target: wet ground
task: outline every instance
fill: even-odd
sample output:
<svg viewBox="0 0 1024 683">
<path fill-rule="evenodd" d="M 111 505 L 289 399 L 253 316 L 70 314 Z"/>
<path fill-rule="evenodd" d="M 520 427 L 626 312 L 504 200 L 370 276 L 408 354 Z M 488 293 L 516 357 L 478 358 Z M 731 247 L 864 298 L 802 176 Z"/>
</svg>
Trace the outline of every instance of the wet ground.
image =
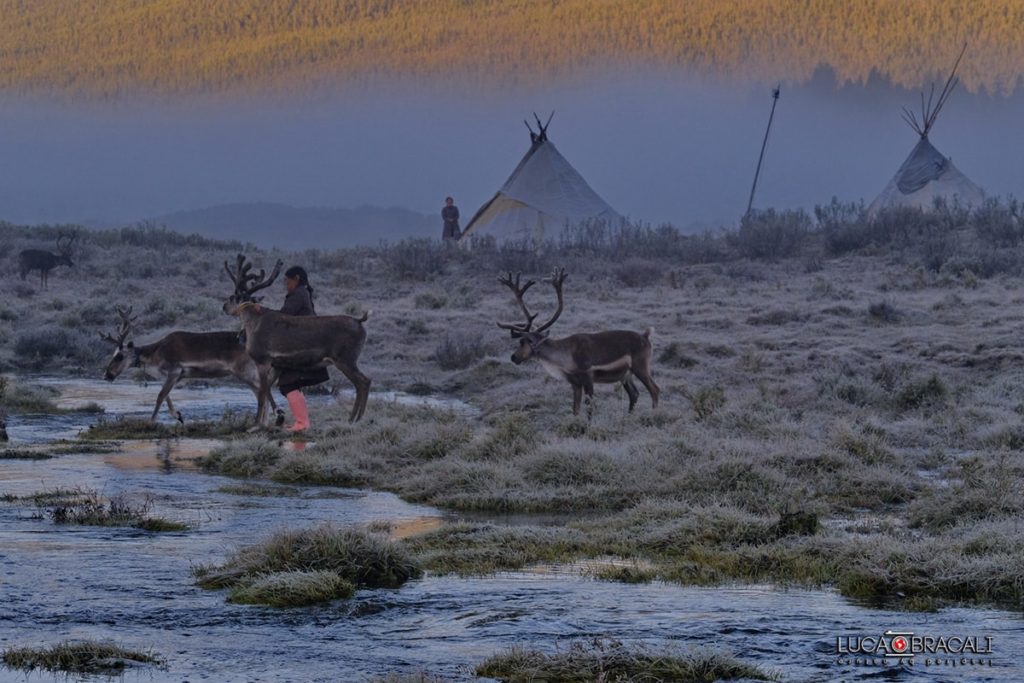
<svg viewBox="0 0 1024 683">
<path fill-rule="evenodd" d="M 360 591 L 353 599 L 321 607 L 283 610 L 225 604 L 223 593 L 199 590 L 191 583 L 191 566 L 219 561 L 228 550 L 279 529 L 298 528 L 327 521 L 347 525 L 389 519 L 402 533 L 436 524 L 440 511 L 405 503 L 390 494 L 338 489 L 305 489 L 302 496 L 276 498 L 229 495 L 216 490 L 238 481 L 194 472 L 189 459 L 211 447 L 212 441 L 172 440 L 128 443 L 118 454 L 70 455 L 43 461 L 0 461 L 0 493 L 23 495 L 50 488 L 77 486 L 153 500 L 153 514 L 193 525 L 186 533 L 152 534 L 131 529 L 56 526 L 21 504 L 0 504 L 0 648 L 48 644 L 71 638 L 108 638 L 130 647 L 153 651 L 167 660 L 165 667 L 128 671 L 125 681 L 256 681 L 363 680 L 392 671 L 422 670 L 455 678 L 470 678 L 472 667 L 491 654 L 517 643 L 549 649 L 572 638 L 610 637 L 651 646 L 712 647 L 780 672 L 790 681 L 1018 681 L 1023 679 L 1024 621 L 1020 614 L 988 609 L 947 609 L 934 614 L 906 614 L 854 605 L 830 591 L 784 590 L 761 586 L 697 588 L 661 584 L 625 585 L 594 581 L 558 567 L 478 579 L 427 577 L 395 590 Z M 992 636 L 994 666 L 930 665 L 919 657 L 913 666 L 865 666 L 837 662 L 836 637 L 878 635 L 889 629 L 935 636 Z M 97 417 L 74 415 L 11 419 L 11 438 L 21 444 L 69 437 Z M 211 417 L 236 403 L 247 408 L 252 397 L 247 390 L 199 389 L 177 401 L 195 411 L 205 404 Z M 124 393 L 97 399 L 110 411 L 145 412 L 152 394 L 127 383 L 99 387 L 127 387 Z M 0 669 L 0 681 L 57 681 L 65 678 Z M 504 519 L 508 523 L 565 521 Z"/>
</svg>

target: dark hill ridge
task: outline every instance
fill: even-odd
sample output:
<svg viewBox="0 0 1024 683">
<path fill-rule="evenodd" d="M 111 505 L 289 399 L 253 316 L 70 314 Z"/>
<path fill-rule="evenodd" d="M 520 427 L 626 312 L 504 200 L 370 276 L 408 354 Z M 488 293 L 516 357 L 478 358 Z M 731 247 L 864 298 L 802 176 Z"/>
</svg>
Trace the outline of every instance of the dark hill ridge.
<svg viewBox="0 0 1024 683">
<path fill-rule="evenodd" d="M 375 245 L 384 240 L 395 241 L 408 237 L 441 236 L 440 219 L 399 207 L 385 208 L 366 206 L 351 208 L 299 207 L 277 203 L 236 203 L 178 212 L 156 218 L 152 221 L 184 234 L 196 233 L 215 239 L 248 242 L 260 245 L 297 249 L 318 247 L 327 249 L 358 245 Z"/>
</svg>

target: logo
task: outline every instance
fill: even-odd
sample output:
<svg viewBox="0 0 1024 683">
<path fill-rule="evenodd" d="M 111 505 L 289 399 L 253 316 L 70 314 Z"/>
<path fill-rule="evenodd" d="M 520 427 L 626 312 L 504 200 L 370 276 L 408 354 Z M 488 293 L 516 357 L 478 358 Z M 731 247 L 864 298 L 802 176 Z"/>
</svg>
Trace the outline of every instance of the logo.
<svg viewBox="0 0 1024 683">
<path fill-rule="evenodd" d="M 900 631 L 888 629 L 879 636 L 836 636 L 835 649 L 836 663 L 841 665 L 868 666 L 993 666 L 993 636 L 966 635 L 919 635 L 912 631 Z"/>
</svg>

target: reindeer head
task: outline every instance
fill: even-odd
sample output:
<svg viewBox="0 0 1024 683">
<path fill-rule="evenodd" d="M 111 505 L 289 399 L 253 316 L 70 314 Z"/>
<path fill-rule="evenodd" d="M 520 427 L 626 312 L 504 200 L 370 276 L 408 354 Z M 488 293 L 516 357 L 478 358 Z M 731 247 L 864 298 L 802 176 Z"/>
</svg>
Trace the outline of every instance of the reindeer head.
<svg viewBox="0 0 1024 683">
<path fill-rule="evenodd" d="M 223 308 L 224 312 L 233 315 L 238 315 L 243 303 L 254 302 L 260 300 L 253 296 L 255 292 L 270 286 L 277 278 L 283 266 L 283 262 L 278 260 L 274 268 L 268 276 L 262 268 L 258 274 L 250 272 L 253 265 L 240 253 L 237 257 L 237 265 L 233 271 L 226 260 L 224 264 L 225 269 L 235 286 L 234 293 L 225 301 Z"/>
<path fill-rule="evenodd" d="M 555 270 L 551 278 L 547 280 L 555 289 L 558 301 L 557 309 L 548 321 L 534 330 L 533 324 L 538 314 L 531 314 L 524 301 L 524 294 L 537 282 L 530 280 L 522 285 L 520 273 L 513 278 L 511 273 L 498 278 L 500 282 L 511 289 L 526 319 L 526 323 L 496 323 L 500 328 L 509 330 L 512 338 L 519 340 L 519 346 L 511 357 L 512 362 L 518 365 L 530 359 L 538 348 L 548 337 L 548 329 L 557 321 L 563 310 L 563 285 L 567 276 L 564 270 L 560 268 Z"/>
<path fill-rule="evenodd" d="M 133 342 L 124 343 L 130 333 L 132 324 L 137 320 L 137 316 L 132 318 L 132 306 L 125 309 L 119 306 L 115 308 L 120 319 L 116 331 L 116 336 L 108 333 L 100 333 L 100 338 L 115 345 L 115 350 L 107 366 L 104 377 L 108 381 L 114 381 L 125 368 L 135 364 L 136 360 L 136 352 Z"/>
<path fill-rule="evenodd" d="M 78 236 L 76 232 L 69 235 L 61 233 L 57 239 L 58 254 L 56 254 L 57 258 L 57 265 L 65 265 L 70 267 L 74 265 L 71 259 L 71 249 Z"/>
</svg>

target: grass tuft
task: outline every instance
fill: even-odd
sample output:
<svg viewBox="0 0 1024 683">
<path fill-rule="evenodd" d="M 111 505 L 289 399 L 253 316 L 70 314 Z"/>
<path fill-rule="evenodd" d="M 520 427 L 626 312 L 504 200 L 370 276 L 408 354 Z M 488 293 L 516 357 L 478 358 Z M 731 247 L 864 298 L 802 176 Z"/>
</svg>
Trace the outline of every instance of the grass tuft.
<svg viewBox="0 0 1024 683">
<path fill-rule="evenodd" d="M 493 656 L 477 667 L 476 674 L 504 681 L 559 681 L 565 683 L 589 683 L 593 681 L 643 681 L 668 680 L 684 683 L 742 679 L 765 680 L 778 680 L 778 676 L 719 653 L 704 651 L 656 653 L 641 645 L 626 645 L 616 640 L 598 640 L 588 642 L 575 641 L 566 648 L 547 653 L 538 650 L 516 647 Z"/>
<path fill-rule="evenodd" d="M 239 583 L 232 587 L 227 598 L 228 602 L 243 604 L 256 604 L 281 608 L 303 606 L 351 597 L 356 587 L 332 571 L 284 571 L 256 577 Z"/>
<path fill-rule="evenodd" d="M 67 642 L 44 648 L 13 648 L 5 650 L 3 654 L 3 661 L 8 667 L 29 671 L 40 669 L 48 671 L 81 674 L 95 674 L 116 675 L 122 672 L 130 663 L 147 664 L 160 664 L 161 660 L 151 654 L 130 650 L 111 643 L 91 641 Z"/>
</svg>

